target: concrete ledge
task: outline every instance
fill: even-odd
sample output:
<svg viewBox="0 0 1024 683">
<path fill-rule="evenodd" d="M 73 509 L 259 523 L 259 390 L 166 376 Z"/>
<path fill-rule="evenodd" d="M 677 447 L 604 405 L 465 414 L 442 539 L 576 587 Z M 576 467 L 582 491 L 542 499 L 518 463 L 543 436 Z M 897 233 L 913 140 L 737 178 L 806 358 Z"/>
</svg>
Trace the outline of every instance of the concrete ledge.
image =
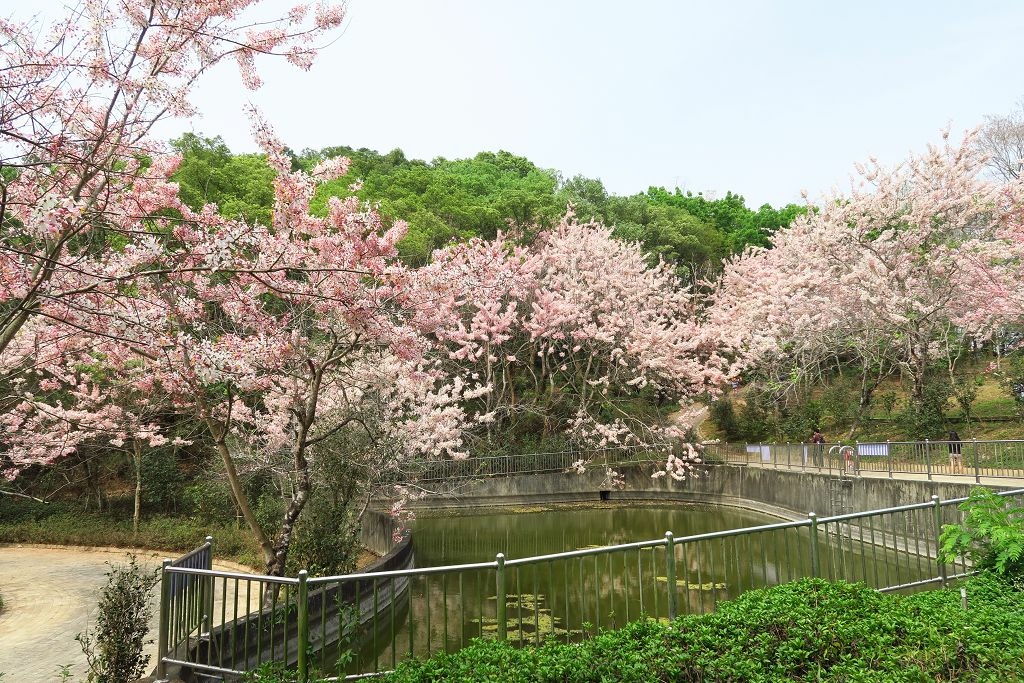
<svg viewBox="0 0 1024 683">
<path fill-rule="evenodd" d="M 512 477 L 497 477 L 470 482 L 453 493 L 433 495 L 416 503 L 413 507 L 437 507 L 462 508 L 581 502 L 605 500 L 659 500 L 727 505 L 761 512 L 784 519 L 803 519 L 812 511 L 820 517 L 843 513 L 874 510 L 928 501 L 934 494 L 943 499 L 966 497 L 976 485 L 972 482 L 935 481 L 853 476 L 844 486 L 835 474 L 721 464 L 701 466 L 695 475 L 680 483 L 665 477 L 652 478 L 652 466 L 632 466 L 619 468 L 625 482 L 623 489 L 608 489 L 603 472 L 594 470 L 583 473 L 552 473 Z M 1013 486 L 988 484 L 995 489 L 1009 489 Z"/>
</svg>

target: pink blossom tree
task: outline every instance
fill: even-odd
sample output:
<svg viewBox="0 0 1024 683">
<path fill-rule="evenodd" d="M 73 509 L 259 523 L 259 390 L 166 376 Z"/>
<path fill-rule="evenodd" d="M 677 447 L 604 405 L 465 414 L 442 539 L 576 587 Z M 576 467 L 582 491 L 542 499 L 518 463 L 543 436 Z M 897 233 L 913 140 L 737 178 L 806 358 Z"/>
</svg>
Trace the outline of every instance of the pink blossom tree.
<svg viewBox="0 0 1024 683">
<path fill-rule="evenodd" d="M 407 458 L 460 455 L 464 399 L 481 387 L 446 380 L 431 362 L 429 345 L 407 322 L 407 275 L 394 258 L 403 223 L 384 231 L 378 215 L 353 201 L 332 200 L 327 217 L 310 216 L 309 199 L 316 184 L 345 172 L 346 160 L 326 161 L 310 175 L 291 172 L 282 147 L 265 124 L 256 120 L 257 135 L 277 173 L 275 210 L 271 227 L 253 226 L 219 217 L 213 205 L 194 212 L 178 200 L 176 186 L 168 180 L 178 162 L 148 137 L 154 123 L 169 116 L 188 115 L 187 91 L 207 69 L 227 57 L 237 59 L 247 86 L 260 85 L 252 64 L 256 53 L 281 54 L 306 69 L 315 54 L 312 42 L 342 21 L 340 9 L 297 7 L 275 21 L 246 21 L 254 2 L 171 4 L 157 1 L 141 7 L 93 3 L 46 31 L 10 22 L 0 24 L 6 73 L 2 91 L 3 179 L 0 195 L 4 220 L 0 257 L 0 359 L 5 389 L 5 474 L 10 478 L 29 465 L 50 463 L 86 446 L 154 446 L 166 438 L 146 407 L 156 403 L 205 428 L 205 438 L 219 454 L 237 506 L 260 545 L 268 572 L 283 573 L 294 527 L 310 495 L 309 464 L 317 449 L 347 431 L 361 431 L 378 471 L 397 470 Z M 279 529 L 270 535 L 260 527 L 242 487 L 239 470 L 262 463 L 279 469 L 291 491 Z"/>
<path fill-rule="evenodd" d="M 482 420 L 490 425 L 489 437 L 502 429 L 513 431 L 517 420 L 526 416 L 540 421 L 541 437 L 561 433 L 596 448 L 667 441 L 665 433 L 655 421 L 638 418 L 625 404 L 642 396 L 685 402 L 717 389 L 730 370 L 712 330 L 701 322 L 698 300 L 683 287 L 664 263 L 651 267 L 638 245 L 613 239 L 611 229 L 594 223 L 578 223 L 570 210 L 558 226 L 542 234 L 528 247 L 514 247 L 500 235 L 494 240 L 476 240 L 435 252 L 433 263 L 420 271 L 418 286 L 429 303 L 416 322 L 446 346 L 450 362 L 492 388 L 481 399 Z M 666 471 L 676 477 L 685 476 L 690 459 L 669 456 Z"/>
<path fill-rule="evenodd" d="M 947 133 L 941 146 L 933 146 L 890 170 L 873 161 L 857 168 L 859 180 L 848 195 L 834 193 L 775 236 L 772 250 L 753 250 L 727 264 L 711 315 L 749 364 L 775 364 L 805 372 L 824 358 L 847 355 L 858 359 L 863 368 L 862 408 L 887 367 L 904 372 L 912 382 L 914 400 L 922 400 L 927 367 L 944 356 L 940 345 L 953 327 L 971 334 L 982 334 L 982 326 L 970 322 L 981 301 L 978 296 L 983 276 L 1004 248 L 999 236 L 1020 206 L 1019 196 L 979 177 L 985 159 L 977 154 L 969 134 L 959 146 L 949 143 Z M 876 374 L 873 380 L 866 376 L 872 368 Z"/>
<path fill-rule="evenodd" d="M 280 54 L 299 67 L 308 69 L 316 53 L 315 43 L 342 21 L 341 8 L 320 5 L 313 11 L 301 4 L 278 18 L 252 16 L 258 0 L 175 2 L 156 0 L 143 3 L 87 2 L 70 11 L 64 18 L 45 24 L 0 20 L 0 207 L 4 231 L 0 240 L 0 355 L 4 353 L 31 316 L 62 316 L 68 298 L 83 292 L 105 292 L 109 297 L 133 275 L 132 261 L 110 255 L 136 245 L 145 251 L 166 235 L 150 220 L 156 212 L 181 211 L 174 185 L 167 181 L 176 161 L 165 157 L 163 146 L 149 138 L 153 126 L 163 119 L 193 114 L 187 97 L 194 83 L 210 68 L 229 57 L 237 61 L 244 83 L 252 89 L 261 85 L 253 63 L 256 54 Z M 211 213 L 185 214 L 184 218 L 202 223 Z"/>
<path fill-rule="evenodd" d="M 325 162 L 310 175 L 291 171 L 282 147 L 266 125 L 257 119 L 257 133 L 277 173 L 272 226 L 252 226 L 211 216 L 169 224 L 169 239 L 151 249 L 127 248 L 123 255 L 146 265 L 115 298 L 92 290 L 61 298 L 66 314 L 25 325 L 18 341 L 37 326 L 75 346 L 58 347 L 40 370 L 46 376 L 38 384 L 52 388 L 50 404 L 28 393 L 10 414 L 36 417 L 11 423 L 9 441 L 34 445 L 11 452 L 16 464 L 52 461 L 73 451 L 89 433 L 129 431 L 133 440 L 165 438 L 152 426 L 131 424 L 123 403 L 127 397 L 111 380 L 69 391 L 69 368 L 87 359 L 102 367 L 104 376 L 127 384 L 139 395 L 164 397 L 176 414 L 204 425 L 208 441 L 219 455 L 236 504 L 262 550 L 268 573 L 282 575 L 296 524 L 311 494 L 310 462 L 319 446 L 336 443 L 338 435 L 358 431 L 365 451 L 357 454 L 379 482 L 388 471 L 395 479 L 409 459 L 460 455 L 466 414 L 460 403 L 484 390 L 482 385 L 448 381 L 432 364 L 429 344 L 408 322 L 413 301 L 395 246 L 406 229 L 401 221 L 385 230 L 377 213 L 360 207 L 356 199 L 332 200 L 326 217 L 311 216 L 308 204 L 317 183 L 345 173 L 347 162 L 342 159 Z M 241 483 L 245 468 L 264 468 L 278 473 L 290 492 L 278 530 L 270 535 L 260 525 Z M 50 440 L 32 441 L 38 431 L 51 433 Z M 389 445 L 387 456 L 381 459 L 380 442 Z M 63 416 L 60 430 L 51 416 Z"/>
</svg>

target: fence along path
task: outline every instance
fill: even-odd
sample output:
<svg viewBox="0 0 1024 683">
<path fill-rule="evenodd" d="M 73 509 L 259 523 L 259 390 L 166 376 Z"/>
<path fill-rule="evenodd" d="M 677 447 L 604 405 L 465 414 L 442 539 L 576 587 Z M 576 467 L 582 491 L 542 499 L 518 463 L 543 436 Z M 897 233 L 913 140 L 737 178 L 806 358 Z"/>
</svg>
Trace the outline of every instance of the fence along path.
<svg viewBox="0 0 1024 683">
<path fill-rule="evenodd" d="M 858 442 L 850 444 L 769 443 L 747 444 L 725 443 L 704 443 L 705 455 L 709 461 L 840 475 L 887 477 L 901 479 L 955 481 L 980 483 L 984 480 L 1017 480 L 1004 483 L 1024 485 L 1024 440 L 1007 440 L 995 441 L 973 440 L 951 442 L 926 440 L 917 442 Z"/>
<path fill-rule="evenodd" d="M 971 482 L 980 483 L 984 480 L 1015 480 L 1002 483 L 1024 486 L 1024 440 L 926 441 L 916 442 L 869 442 L 812 444 L 808 443 L 703 443 L 706 464 L 724 463 L 823 473 L 831 475 L 880 476 L 895 478 Z M 415 478 L 427 488 L 449 491 L 464 483 L 491 477 L 528 475 L 572 471 L 579 463 L 589 467 L 615 467 L 636 464 L 664 463 L 666 446 L 661 444 L 625 447 L 495 456 L 431 462 L 424 465 Z"/>
<path fill-rule="evenodd" d="M 671 619 L 683 613 L 709 611 L 724 597 L 726 586 L 744 591 L 808 576 L 861 581 L 883 592 L 942 584 L 972 572 L 964 558 L 948 565 L 936 559 L 941 525 L 961 521 L 960 499 L 942 501 L 936 496 L 929 502 L 820 518 L 810 513 L 808 519 L 677 538 L 670 531 L 662 538 L 532 557 L 508 558 L 501 554 L 489 562 L 324 577 L 270 578 L 219 572 L 187 562 L 170 562 L 163 566 L 159 648 L 163 656 L 161 668 L 169 661 L 218 676 L 240 674 L 258 661 L 281 661 L 296 667 L 301 681 L 315 671 L 326 673 L 330 680 L 352 679 L 390 669 L 403 659 L 458 649 L 474 636 L 490 637 L 522 644 L 557 638 L 568 642 L 587 637 L 599 629 L 643 617 Z M 271 584 L 272 603 L 253 614 L 241 606 L 254 590 L 264 594 Z M 211 594 L 223 606 L 220 614 L 195 615 Z M 320 608 L 329 595 L 339 606 L 330 617 Z M 195 633 L 194 625 L 208 619 L 208 633 Z M 1021 501 L 1023 489 L 1001 493 Z M 295 640 L 279 625 L 294 624 Z M 204 647 L 190 647 L 191 639 L 204 639 Z M 232 654 L 259 651 L 255 659 Z"/>
</svg>

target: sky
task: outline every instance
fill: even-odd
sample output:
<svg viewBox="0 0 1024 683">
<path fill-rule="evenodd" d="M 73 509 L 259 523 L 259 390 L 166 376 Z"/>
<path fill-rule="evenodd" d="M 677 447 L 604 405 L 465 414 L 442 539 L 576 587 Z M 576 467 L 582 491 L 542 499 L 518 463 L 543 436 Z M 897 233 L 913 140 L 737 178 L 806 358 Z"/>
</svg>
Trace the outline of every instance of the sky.
<svg viewBox="0 0 1024 683">
<path fill-rule="evenodd" d="M 848 187 L 854 163 L 874 155 L 891 164 L 937 140 L 947 125 L 956 137 L 993 115 L 1007 115 L 1024 96 L 1020 46 L 1024 28 L 1024 2 L 736 2 L 560 0 L 434 0 L 349 0 L 344 31 L 307 74 L 280 61 L 259 61 L 266 85 L 255 94 L 242 89 L 233 64 L 221 65 L 198 86 L 192 98 L 202 117 L 158 130 L 168 138 L 185 130 L 223 138 L 235 152 L 256 150 L 242 107 L 250 101 L 260 107 L 288 146 L 297 149 L 344 145 L 388 151 L 400 147 L 409 158 L 463 158 L 484 150 L 507 150 L 564 174 L 600 178 L 611 192 L 630 195 L 654 185 L 723 194 L 728 190 L 742 194 L 750 206 L 799 202 L 801 189 L 816 197 L 833 186 Z"/>
</svg>

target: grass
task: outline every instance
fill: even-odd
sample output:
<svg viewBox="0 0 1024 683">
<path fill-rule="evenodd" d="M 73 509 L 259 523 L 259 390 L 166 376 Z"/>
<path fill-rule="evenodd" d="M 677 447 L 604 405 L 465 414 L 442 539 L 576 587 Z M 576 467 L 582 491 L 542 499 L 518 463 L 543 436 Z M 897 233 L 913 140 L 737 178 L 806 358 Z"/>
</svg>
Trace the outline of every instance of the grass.
<svg viewBox="0 0 1024 683">
<path fill-rule="evenodd" d="M 249 531 L 236 525 L 187 517 L 152 516 L 143 519 L 137 533 L 133 532 L 131 520 L 115 513 L 85 512 L 75 503 L 55 502 L 44 504 L 31 501 L 13 500 L 0 498 L 0 543 L 26 543 L 158 549 L 163 551 L 186 552 L 200 545 L 208 534 L 213 536 L 215 556 L 255 568 L 261 568 L 258 551 Z"/>
<path fill-rule="evenodd" d="M 977 397 L 972 405 L 971 423 L 963 422 L 963 412 L 954 399 L 950 398 L 946 408 L 947 428 L 956 429 L 962 439 L 997 440 L 1024 439 L 1024 422 L 1017 413 L 1015 403 L 1007 391 L 987 370 L 990 358 L 981 356 L 977 361 L 960 363 L 961 378 L 978 381 Z M 875 391 L 873 403 L 866 414 L 866 418 L 849 440 L 866 441 L 900 441 L 909 439 L 897 418 L 905 410 L 910 398 L 910 386 L 897 375 L 886 379 Z M 822 426 L 827 438 L 846 441 L 850 431 L 851 421 L 837 422 L 827 418 Z M 721 439 L 722 435 L 710 419 L 700 425 L 699 432 L 703 439 Z M 895 394 L 897 399 L 891 414 L 886 414 L 879 397 L 888 392 Z M 745 386 L 731 393 L 738 413 L 744 400 Z M 857 397 L 855 389 L 850 391 L 850 415 L 855 413 Z M 820 398 L 826 387 L 820 387 L 811 393 L 816 398 Z"/>
</svg>

